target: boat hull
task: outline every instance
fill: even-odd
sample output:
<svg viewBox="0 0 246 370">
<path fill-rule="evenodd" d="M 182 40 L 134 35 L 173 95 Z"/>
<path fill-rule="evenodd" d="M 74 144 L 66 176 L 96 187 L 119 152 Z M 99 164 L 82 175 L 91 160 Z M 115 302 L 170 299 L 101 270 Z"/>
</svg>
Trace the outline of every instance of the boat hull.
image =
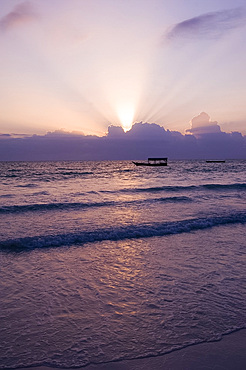
<svg viewBox="0 0 246 370">
<path fill-rule="evenodd" d="M 156 167 L 163 166 L 167 166 L 167 163 L 163 163 L 155 164 L 153 162 L 153 164 L 142 162 L 134 162 L 133 160 L 133 163 L 137 166 L 147 166 Z"/>
<path fill-rule="evenodd" d="M 206 160 L 206 163 L 225 163 L 225 160 Z"/>
</svg>

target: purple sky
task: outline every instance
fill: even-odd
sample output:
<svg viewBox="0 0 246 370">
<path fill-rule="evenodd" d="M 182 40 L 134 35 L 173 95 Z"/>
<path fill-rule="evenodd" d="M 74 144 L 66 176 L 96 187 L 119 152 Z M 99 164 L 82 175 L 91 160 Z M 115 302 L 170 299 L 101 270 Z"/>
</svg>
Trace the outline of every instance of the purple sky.
<svg viewBox="0 0 246 370">
<path fill-rule="evenodd" d="M 178 131 L 184 135 L 188 128 L 191 135 L 198 133 L 194 126 L 208 126 L 203 131 L 218 130 L 228 133 L 236 131 L 246 135 L 246 75 L 245 71 L 246 59 L 245 39 L 246 35 L 246 0 L 129 0 L 1 0 L 0 17 L 0 134 L 13 134 L 42 135 L 59 130 L 82 133 L 89 135 L 106 136 L 109 125 L 122 126 L 127 132 L 134 122 L 154 122 L 167 130 Z M 202 116 L 203 122 L 191 120 L 202 112 L 207 112 L 212 119 Z"/>
</svg>

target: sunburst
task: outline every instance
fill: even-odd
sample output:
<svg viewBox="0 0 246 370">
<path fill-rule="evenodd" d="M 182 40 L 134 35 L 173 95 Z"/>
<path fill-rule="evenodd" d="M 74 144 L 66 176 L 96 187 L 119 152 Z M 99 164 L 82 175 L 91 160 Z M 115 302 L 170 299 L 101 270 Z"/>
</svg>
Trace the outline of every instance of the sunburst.
<svg viewBox="0 0 246 370">
<path fill-rule="evenodd" d="M 120 104 L 117 110 L 117 114 L 121 123 L 122 127 L 125 132 L 130 130 L 132 126 L 134 118 L 135 110 L 133 105 L 129 104 L 122 104 L 121 106 Z"/>
</svg>

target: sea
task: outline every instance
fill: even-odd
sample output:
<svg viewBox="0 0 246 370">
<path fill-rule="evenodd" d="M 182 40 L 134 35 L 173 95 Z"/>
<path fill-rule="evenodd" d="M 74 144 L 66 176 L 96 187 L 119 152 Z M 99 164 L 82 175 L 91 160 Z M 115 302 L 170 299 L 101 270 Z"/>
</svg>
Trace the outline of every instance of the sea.
<svg viewBox="0 0 246 370">
<path fill-rule="evenodd" d="M 167 167 L 137 167 L 130 161 L 0 162 L 0 369 L 17 369 L 22 367 L 45 366 L 72 368 L 121 360 L 142 358 L 162 355 L 191 345 L 220 340 L 224 335 L 246 328 L 245 254 L 246 240 L 246 161 L 229 160 L 224 163 L 207 163 L 203 161 L 169 161 Z"/>
</svg>

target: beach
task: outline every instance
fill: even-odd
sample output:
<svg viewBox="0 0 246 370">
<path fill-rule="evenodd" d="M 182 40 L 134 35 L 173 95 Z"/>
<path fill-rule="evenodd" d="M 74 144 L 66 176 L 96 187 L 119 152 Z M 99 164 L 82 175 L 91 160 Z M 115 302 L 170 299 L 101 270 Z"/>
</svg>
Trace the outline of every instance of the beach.
<svg viewBox="0 0 246 370">
<path fill-rule="evenodd" d="M 0 312 L 1 316 L 0 337 L 0 369 L 43 368 L 130 369 L 242 369 L 245 364 L 245 330 L 246 318 L 245 293 L 246 161 L 229 161 L 225 163 L 207 163 L 203 161 L 169 161 L 168 166 L 157 170 L 152 168 L 138 168 L 128 161 L 103 162 L 1 162 L 0 229 Z"/>
</svg>

